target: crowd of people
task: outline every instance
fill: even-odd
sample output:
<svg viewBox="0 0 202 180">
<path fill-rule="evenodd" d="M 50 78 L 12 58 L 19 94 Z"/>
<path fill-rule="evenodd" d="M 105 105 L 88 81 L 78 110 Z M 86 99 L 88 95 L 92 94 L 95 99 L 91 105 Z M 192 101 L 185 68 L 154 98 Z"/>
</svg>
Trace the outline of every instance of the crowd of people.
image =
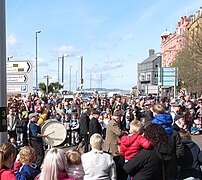
<svg viewBox="0 0 202 180">
<path fill-rule="evenodd" d="M 64 179 L 87 180 L 112 179 L 122 180 L 133 179 L 144 180 L 151 179 L 158 180 L 171 179 L 169 180 L 190 178 L 195 179 L 201 179 L 202 177 L 200 166 L 202 162 L 202 155 L 200 149 L 196 143 L 192 141 L 191 136 L 200 134 L 202 130 L 202 98 L 192 100 L 190 95 L 182 95 L 176 98 L 165 99 L 167 98 L 158 99 L 150 95 L 146 97 L 132 98 L 134 97 L 122 97 L 116 94 L 110 98 L 100 96 L 97 92 L 95 95 L 91 95 L 88 101 L 79 96 L 75 97 L 72 101 L 59 99 L 55 94 L 42 95 L 40 97 L 36 94 L 29 94 L 23 99 L 18 99 L 14 98 L 9 101 L 7 119 L 9 143 L 5 143 L 0 146 L 0 173 L 1 179 L 38 179 L 57 180 Z M 48 138 L 48 134 L 41 133 L 41 128 L 47 120 L 60 122 L 66 128 L 67 136 L 62 146 L 73 147 L 66 153 L 59 147 L 53 147 L 48 150 L 43 138 Z"/>
</svg>

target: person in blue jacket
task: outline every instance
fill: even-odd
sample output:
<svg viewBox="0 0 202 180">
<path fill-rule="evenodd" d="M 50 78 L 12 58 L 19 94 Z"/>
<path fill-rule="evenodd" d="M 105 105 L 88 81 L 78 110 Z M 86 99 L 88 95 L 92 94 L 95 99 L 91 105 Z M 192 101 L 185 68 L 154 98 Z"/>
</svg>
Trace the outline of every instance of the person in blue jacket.
<svg viewBox="0 0 202 180">
<path fill-rule="evenodd" d="M 165 111 L 164 107 L 162 105 L 158 104 L 154 105 L 153 109 L 153 113 L 154 117 L 152 121 L 153 124 L 157 124 L 162 125 L 162 126 L 165 130 L 168 135 L 171 136 L 172 136 L 173 132 L 172 123 L 173 123 L 172 116 L 170 114 L 166 114 Z"/>
</svg>

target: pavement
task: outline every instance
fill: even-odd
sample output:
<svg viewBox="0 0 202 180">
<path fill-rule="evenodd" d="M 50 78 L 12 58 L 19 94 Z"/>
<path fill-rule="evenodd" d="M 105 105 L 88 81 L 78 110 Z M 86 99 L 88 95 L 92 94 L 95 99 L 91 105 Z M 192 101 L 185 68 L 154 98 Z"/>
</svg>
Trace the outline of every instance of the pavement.
<svg viewBox="0 0 202 180">
<path fill-rule="evenodd" d="M 202 135 L 192 135 L 192 139 L 200 148 L 202 151 Z"/>
</svg>

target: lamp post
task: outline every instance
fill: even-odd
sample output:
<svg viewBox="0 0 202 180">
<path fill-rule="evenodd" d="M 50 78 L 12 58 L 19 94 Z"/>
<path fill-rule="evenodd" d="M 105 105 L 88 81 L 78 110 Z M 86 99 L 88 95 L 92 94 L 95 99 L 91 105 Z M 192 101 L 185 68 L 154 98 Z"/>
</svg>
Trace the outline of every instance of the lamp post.
<svg viewBox="0 0 202 180">
<path fill-rule="evenodd" d="M 71 70 L 72 66 L 70 66 L 70 87 L 69 91 L 71 92 Z"/>
<path fill-rule="evenodd" d="M 12 57 L 13 59 L 13 56 L 8 56 L 7 58 L 8 62 Z"/>
<path fill-rule="evenodd" d="M 58 89 L 59 91 L 60 79 L 60 75 L 59 72 L 60 74 L 59 66 L 60 68 L 59 64 L 59 60 L 63 57 L 58 57 Z"/>
<path fill-rule="evenodd" d="M 63 54 L 62 57 L 62 84 L 64 87 L 64 61 L 65 57 L 69 57 L 68 56 L 67 54 Z"/>
<path fill-rule="evenodd" d="M 80 82 L 81 80 L 80 84 L 80 88 L 82 92 L 82 90 L 84 81 L 83 78 L 83 56 L 79 56 L 78 58 L 80 59 L 80 72 L 81 79 Z"/>
<path fill-rule="evenodd" d="M 41 30 L 39 30 L 35 32 L 36 36 L 36 89 L 38 86 L 38 45 L 37 47 L 38 43 L 38 36 L 37 36 L 40 32 L 41 34 Z"/>
<path fill-rule="evenodd" d="M 75 80 L 76 86 L 75 85 L 76 88 L 76 92 L 77 90 L 77 79 L 78 69 L 76 72 L 76 82 Z"/>
</svg>

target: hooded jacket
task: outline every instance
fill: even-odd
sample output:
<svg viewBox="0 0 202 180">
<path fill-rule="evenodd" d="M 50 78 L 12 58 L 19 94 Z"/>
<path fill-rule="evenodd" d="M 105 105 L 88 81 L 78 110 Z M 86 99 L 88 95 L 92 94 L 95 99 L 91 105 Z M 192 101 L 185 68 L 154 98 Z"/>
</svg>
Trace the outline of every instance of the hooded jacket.
<svg viewBox="0 0 202 180">
<path fill-rule="evenodd" d="M 196 143 L 191 140 L 184 140 L 182 142 L 184 146 L 185 153 L 183 157 L 181 157 L 179 161 L 180 163 L 180 171 L 179 173 L 180 179 L 184 179 L 190 177 L 198 178 L 201 179 L 201 173 L 200 162 L 201 164 L 199 156 L 200 152 L 200 149 Z"/>
<path fill-rule="evenodd" d="M 170 136 L 172 136 L 173 131 L 172 124 L 173 123 L 172 116 L 169 114 L 158 114 L 153 118 L 152 123 L 154 124 L 158 124 L 163 125 L 161 126 L 165 129 L 166 133 Z"/>
</svg>

